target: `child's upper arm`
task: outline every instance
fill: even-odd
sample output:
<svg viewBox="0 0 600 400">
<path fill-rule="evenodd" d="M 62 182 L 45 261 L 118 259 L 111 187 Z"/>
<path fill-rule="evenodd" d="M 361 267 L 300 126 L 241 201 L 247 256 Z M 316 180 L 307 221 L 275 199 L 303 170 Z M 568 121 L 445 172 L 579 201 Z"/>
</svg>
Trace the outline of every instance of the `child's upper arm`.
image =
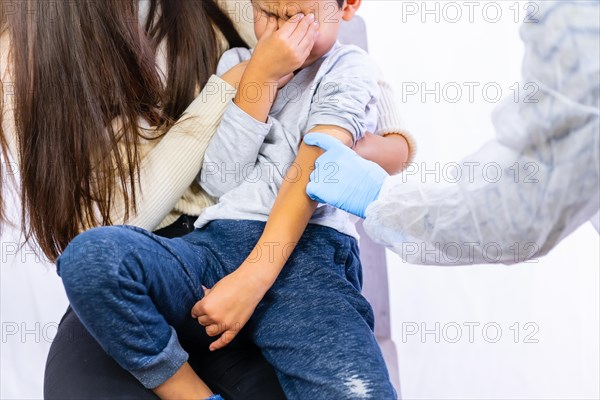
<svg viewBox="0 0 600 400">
<path fill-rule="evenodd" d="M 377 120 L 376 106 L 379 95 L 378 79 L 380 75 L 379 70 L 365 52 L 353 46 L 344 46 L 334 52 L 318 72 L 323 74 L 314 93 L 307 124 L 307 131 L 314 131 L 316 126 L 328 126 L 340 128 L 351 136 L 352 144 L 361 138 L 368 131 L 375 131 Z"/>
<path fill-rule="evenodd" d="M 349 147 L 351 147 L 353 139 L 352 138 L 352 134 L 347 130 L 338 126 L 332 125 L 317 125 L 310 129 L 307 133 L 314 132 L 323 133 L 334 137 Z"/>
</svg>

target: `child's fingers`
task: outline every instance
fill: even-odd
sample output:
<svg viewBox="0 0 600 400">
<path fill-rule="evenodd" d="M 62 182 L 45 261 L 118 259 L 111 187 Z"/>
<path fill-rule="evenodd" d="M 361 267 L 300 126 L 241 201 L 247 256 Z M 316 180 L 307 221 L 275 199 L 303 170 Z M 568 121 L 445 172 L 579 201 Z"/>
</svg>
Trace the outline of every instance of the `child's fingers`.
<svg viewBox="0 0 600 400">
<path fill-rule="evenodd" d="M 304 17 L 297 25 L 290 37 L 291 43 L 298 46 L 310 31 L 314 31 L 315 27 L 315 18 L 314 14 L 309 14 Z"/>
<path fill-rule="evenodd" d="M 211 343 L 210 347 L 209 345 L 209 350 L 212 351 L 218 350 L 226 346 L 233 341 L 233 340 L 239 331 L 240 330 L 228 330 L 223 333 L 219 339 Z"/>
<path fill-rule="evenodd" d="M 215 323 L 215 321 L 207 315 L 202 315 L 196 318 L 199 324 L 205 327 L 207 326 Z"/>
<path fill-rule="evenodd" d="M 313 26 L 308 29 L 307 33 L 297 45 L 298 49 L 308 56 L 307 52 L 308 54 L 313 49 L 314 45 L 319 33 L 318 26 L 313 23 Z"/>
<path fill-rule="evenodd" d="M 219 335 L 222 331 L 218 324 L 212 324 L 205 327 L 205 330 L 208 336 L 213 337 Z"/>
<path fill-rule="evenodd" d="M 204 307 L 203 300 L 199 300 L 201 301 L 196 302 L 191 311 L 191 315 L 193 318 L 197 318 L 201 316 L 206 314 L 205 310 L 204 312 Z"/>
<path fill-rule="evenodd" d="M 300 13 L 295 15 L 284 23 L 278 31 L 283 38 L 289 38 L 293 33 L 297 27 L 300 22 L 304 19 L 304 14 Z"/>
<path fill-rule="evenodd" d="M 191 311 L 191 316 L 194 318 L 199 318 L 199 317 L 207 314 L 205 311 L 204 306 L 204 302 L 206 298 L 206 296 L 213 290 L 208 288 L 207 288 L 203 285 L 201 285 L 204 295 L 204 297 L 194 305 Z"/>
</svg>

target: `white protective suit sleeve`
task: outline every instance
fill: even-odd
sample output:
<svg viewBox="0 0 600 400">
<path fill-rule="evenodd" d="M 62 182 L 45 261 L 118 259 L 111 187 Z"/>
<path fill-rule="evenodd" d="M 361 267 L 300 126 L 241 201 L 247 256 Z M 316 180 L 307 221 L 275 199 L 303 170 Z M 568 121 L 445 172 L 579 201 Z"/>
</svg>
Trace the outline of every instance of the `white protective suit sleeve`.
<svg viewBox="0 0 600 400">
<path fill-rule="evenodd" d="M 600 207 L 599 162 L 600 29 L 599 25 L 600 2 L 539 2 L 538 23 L 525 23 L 520 30 L 525 46 L 522 87 L 528 88 L 517 101 L 510 99 L 501 104 L 492 117 L 498 136 L 475 154 L 458 164 L 461 168 L 454 182 L 443 186 L 423 184 L 418 176 L 410 175 L 410 166 L 404 174 L 386 179 L 378 200 L 370 205 L 366 211 L 365 231 L 374 239 L 398 253 L 408 262 L 416 264 L 455 265 L 486 263 L 513 264 L 545 255 L 560 241 L 596 214 Z"/>
</svg>

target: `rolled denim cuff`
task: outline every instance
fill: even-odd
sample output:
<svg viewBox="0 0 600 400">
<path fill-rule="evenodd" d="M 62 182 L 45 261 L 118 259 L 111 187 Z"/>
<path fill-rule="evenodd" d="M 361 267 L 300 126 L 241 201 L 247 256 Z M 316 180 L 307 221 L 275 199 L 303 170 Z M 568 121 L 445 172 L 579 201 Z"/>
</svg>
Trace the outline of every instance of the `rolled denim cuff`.
<svg viewBox="0 0 600 400">
<path fill-rule="evenodd" d="M 154 389 L 163 383 L 175 374 L 188 359 L 188 355 L 183 349 L 178 340 L 175 330 L 171 326 L 171 336 L 165 348 L 141 368 L 131 369 L 128 371 L 148 389 Z"/>
</svg>

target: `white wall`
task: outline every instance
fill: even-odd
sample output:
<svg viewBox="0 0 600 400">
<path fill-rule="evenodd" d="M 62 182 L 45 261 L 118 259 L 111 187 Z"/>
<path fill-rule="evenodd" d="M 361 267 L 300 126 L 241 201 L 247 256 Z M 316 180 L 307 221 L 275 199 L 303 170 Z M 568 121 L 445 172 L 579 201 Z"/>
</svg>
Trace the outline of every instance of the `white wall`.
<svg viewBox="0 0 600 400">
<path fill-rule="evenodd" d="M 43 377 L 46 358 L 51 343 L 55 335 L 58 324 L 67 307 L 67 300 L 60 280 L 53 265 L 37 257 L 29 246 L 19 249 L 23 241 L 17 229 L 4 225 L 0 239 L 1 252 L 0 257 L 0 311 L 1 329 L 0 352 L 0 399 L 41 399 L 43 395 Z M 7 199 L 10 220 L 18 221 L 19 212 L 17 199 L 13 196 Z M 6 190 L 4 194 L 14 194 L 16 190 Z"/>
<path fill-rule="evenodd" d="M 586 224 L 539 262 L 508 267 L 475 266 L 464 268 L 423 267 L 405 264 L 396 254 L 388 253 L 393 338 L 398 346 L 402 395 L 408 399 L 518 399 L 600 398 L 599 381 L 599 293 L 600 237 L 591 224 Z M 457 161 L 476 150 L 494 134 L 490 119 L 495 94 L 493 88 L 497 83 L 506 97 L 514 94 L 510 88 L 519 80 L 523 48 L 518 35 L 519 24 L 515 23 L 515 10 L 520 9 L 520 21 L 525 18 L 524 1 L 514 7 L 515 2 L 475 2 L 471 22 L 467 2 L 427 1 L 365 0 L 360 13 L 367 22 L 371 55 L 378 63 L 393 86 L 408 129 L 416 136 L 419 146 L 418 161 L 433 170 L 434 163 Z M 440 82 L 439 103 L 431 93 L 423 100 L 420 93 L 412 95 L 402 90 L 425 84 L 426 89 L 435 91 L 435 82 Z M 465 82 L 477 82 L 472 103 Z M 457 85 L 463 88 L 463 95 L 455 104 L 456 92 L 449 90 Z M 501 7 L 502 17 L 494 24 L 496 4 Z M 451 23 L 456 17 L 456 4 L 463 13 L 459 22 Z M 492 82 L 487 97 L 482 92 L 482 86 Z M 494 344 L 497 326 L 502 330 L 500 339 Z M 473 326 L 472 344 L 469 335 L 469 323 L 479 323 Z M 422 337 L 423 328 L 432 332 Z M 526 341 L 526 334 L 538 331 Z M 457 325 L 463 335 L 457 338 Z M 489 323 L 485 336 L 482 328 Z M 424 14 L 425 7 L 434 13 Z M 515 344 L 515 331 L 520 333 Z M 534 339 L 538 343 L 525 343 Z"/>
</svg>

